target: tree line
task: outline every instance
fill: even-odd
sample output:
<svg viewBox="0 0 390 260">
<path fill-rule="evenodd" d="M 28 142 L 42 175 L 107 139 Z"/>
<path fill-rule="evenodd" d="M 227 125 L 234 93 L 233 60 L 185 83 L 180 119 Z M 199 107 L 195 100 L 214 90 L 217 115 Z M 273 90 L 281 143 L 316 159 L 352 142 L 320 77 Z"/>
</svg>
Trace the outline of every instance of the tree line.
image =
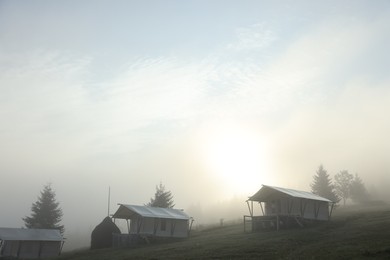
<svg viewBox="0 0 390 260">
<path fill-rule="evenodd" d="M 369 195 L 365 186 L 358 174 L 352 175 L 347 170 L 343 170 L 336 174 L 335 174 L 333 182 L 330 176 L 322 165 L 320 165 L 314 176 L 311 185 L 311 192 L 339 204 L 342 199 L 344 206 L 349 198 L 355 203 L 360 204 L 367 202 L 369 199 Z M 23 218 L 26 228 L 57 229 L 62 233 L 64 232 L 64 225 L 59 224 L 62 220 L 63 213 L 55 197 L 55 191 L 52 189 L 50 184 L 45 185 L 36 202 L 31 205 L 31 216 L 27 216 Z M 165 187 L 160 181 L 160 184 L 156 186 L 156 190 L 154 195 L 146 205 L 147 206 L 167 208 L 173 208 L 175 205 L 171 191 L 165 189 Z"/>
<path fill-rule="evenodd" d="M 64 229 L 64 225 L 59 224 L 62 221 L 63 213 L 61 208 L 56 200 L 56 195 L 50 184 L 46 184 L 43 188 L 36 202 L 33 203 L 31 207 L 31 215 L 26 217 L 22 218 L 25 224 L 25 228 L 48 229 L 58 229 L 63 235 Z M 156 191 L 154 197 L 146 204 L 147 206 L 167 208 L 173 208 L 175 205 L 173 200 L 173 196 L 171 192 L 167 190 L 165 190 L 165 186 L 161 183 L 156 187 Z"/>
<path fill-rule="evenodd" d="M 334 182 L 330 177 L 330 176 L 324 168 L 323 165 L 320 165 L 314 176 L 311 185 L 312 193 L 316 194 L 320 196 L 328 199 L 338 204 L 342 199 L 344 207 L 346 205 L 346 201 L 350 199 L 357 204 L 363 204 L 369 200 L 369 195 L 365 186 L 362 180 L 357 173 L 354 175 L 350 174 L 347 170 L 343 170 L 338 173 L 334 175 Z"/>
</svg>

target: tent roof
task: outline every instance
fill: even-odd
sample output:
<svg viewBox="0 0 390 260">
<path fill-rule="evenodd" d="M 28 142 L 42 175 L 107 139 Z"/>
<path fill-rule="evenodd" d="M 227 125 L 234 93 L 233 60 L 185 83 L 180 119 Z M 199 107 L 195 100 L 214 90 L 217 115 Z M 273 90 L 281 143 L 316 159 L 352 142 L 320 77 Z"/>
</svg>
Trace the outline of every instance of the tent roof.
<svg viewBox="0 0 390 260">
<path fill-rule="evenodd" d="M 53 229 L 35 229 L 15 228 L 0 228 L 0 239 L 3 240 L 8 241 L 12 240 L 25 241 L 61 241 L 64 239 L 63 238 L 59 230 Z"/>
<path fill-rule="evenodd" d="M 274 199 L 274 196 L 282 194 L 286 195 L 290 197 L 307 199 L 328 202 L 332 202 L 330 200 L 309 192 L 297 190 L 278 187 L 265 185 L 261 185 L 263 186 L 261 189 L 248 199 L 250 201 L 254 201 L 265 202 Z"/>
<path fill-rule="evenodd" d="M 126 219 L 130 219 L 135 216 L 139 216 L 149 218 L 156 218 L 175 219 L 188 220 L 189 216 L 181 210 L 177 209 L 168 208 L 164 208 L 145 206 L 130 205 L 122 204 L 117 204 L 121 206 L 117 210 L 113 215 L 113 218 Z"/>
</svg>

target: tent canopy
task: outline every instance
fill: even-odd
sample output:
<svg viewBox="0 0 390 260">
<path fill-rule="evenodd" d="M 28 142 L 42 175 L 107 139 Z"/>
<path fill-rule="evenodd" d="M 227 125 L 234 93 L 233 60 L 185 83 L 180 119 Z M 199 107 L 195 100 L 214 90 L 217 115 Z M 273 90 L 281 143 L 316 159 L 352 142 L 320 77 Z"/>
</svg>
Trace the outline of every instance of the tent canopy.
<svg viewBox="0 0 390 260">
<path fill-rule="evenodd" d="M 35 229 L 13 228 L 0 228 L 0 239 L 6 241 L 59 241 L 63 241 L 63 238 L 59 230 L 53 229 Z"/>
<path fill-rule="evenodd" d="M 175 219 L 188 220 L 189 216 L 181 210 L 177 209 L 168 208 L 164 208 L 145 206 L 118 204 L 120 206 L 117 211 L 113 214 L 112 218 L 123 219 L 130 219 L 137 216 L 149 218 Z"/>
<path fill-rule="evenodd" d="M 281 196 L 280 195 L 289 197 L 306 199 L 326 202 L 333 203 L 333 202 L 328 199 L 322 197 L 309 192 L 290 189 L 272 186 L 264 185 L 262 185 L 263 187 L 251 197 L 249 197 L 248 201 L 252 201 L 265 202 L 272 200 L 277 196 Z"/>
</svg>

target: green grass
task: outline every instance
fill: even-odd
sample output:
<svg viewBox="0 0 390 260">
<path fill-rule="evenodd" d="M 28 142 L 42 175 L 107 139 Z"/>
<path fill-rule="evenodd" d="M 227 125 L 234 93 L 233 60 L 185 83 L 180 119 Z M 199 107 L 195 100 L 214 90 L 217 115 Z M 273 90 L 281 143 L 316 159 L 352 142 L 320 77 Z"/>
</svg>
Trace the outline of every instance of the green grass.
<svg viewBox="0 0 390 260">
<path fill-rule="evenodd" d="M 361 209 L 351 208 L 349 210 L 337 209 L 331 221 L 323 223 L 315 227 L 252 233 L 244 233 L 242 223 L 211 228 L 200 231 L 193 231 L 189 239 L 173 242 L 147 245 L 131 249 L 109 249 L 89 251 L 90 250 L 69 253 L 65 253 L 56 259 L 68 260 L 107 259 L 121 259 L 390 259 L 390 207 Z"/>
</svg>

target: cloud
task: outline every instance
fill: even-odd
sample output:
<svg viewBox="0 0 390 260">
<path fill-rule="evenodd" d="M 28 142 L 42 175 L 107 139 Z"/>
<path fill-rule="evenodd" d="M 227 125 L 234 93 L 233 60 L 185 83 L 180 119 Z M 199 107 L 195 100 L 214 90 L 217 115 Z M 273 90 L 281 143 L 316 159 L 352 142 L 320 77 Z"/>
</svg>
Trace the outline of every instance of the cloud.
<svg viewBox="0 0 390 260">
<path fill-rule="evenodd" d="M 0 101 L 1 114 L 3 123 L 0 129 L 3 146 L 2 155 L 7 157 L 11 162 L 23 158 L 27 160 L 33 160 L 40 156 L 34 148 L 41 147 L 42 152 L 48 148 L 46 155 L 50 157 L 55 153 L 52 149 L 58 149 L 63 152 L 67 150 L 65 146 L 59 145 L 63 142 L 69 145 L 66 141 L 72 133 L 77 132 L 75 121 L 79 122 L 79 111 L 83 109 L 83 92 L 81 78 L 88 61 L 84 60 L 70 60 L 57 53 L 44 53 L 40 52 L 27 55 L 3 55 L 13 62 L 7 69 L 2 70 L 1 85 L 2 97 Z M 57 161 L 52 156 L 53 161 Z M 27 147 L 34 149 L 25 149 Z"/>
<path fill-rule="evenodd" d="M 196 75 L 196 68 L 184 66 L 175 60 L 165 59 L 148 59 L 134 62 L 116 76 L 101 83 L 105 87 L 96 87 L 95 83 L 86 80 L 90 64 L 88 59 L 75 60 L 65 55 L 48 52 L 9 58 L 14 64 L 2 72 L 2 98 L 0 104 L 3 122 L 1 129 L 3 142 L 10 157 L 37 159 L 31 150 L 23 150 L 20 146 L 41 147 L 43 151 L 53 154 L 55 150 L 63 156 L 56 156 L 62 158 L 90 155 L 96 153 L 124 153 L 138 149 L 148 142 L 164 138 L 160 132 L 164 127 L 170 127 L 165 122 L 172 122 L 187 118 L 197 113 L 196 101 L 202 95 Z M 68 150 L 71 154 L 64 154 Z"/>
<path fill-rule="evenodd" d="M 380 43 L 385 43 L 390 39 L 390 35 L 385 33 L 388 29 L 389 20 L 387 14 L 385 13 L 372 20 L 363 19 L 358 21 L 343 17 L 333 17 L 313 24 L 296 37 L 283 49 L 279 48 L 277 52 L 273 49 L 269 49 L 273 58 L 266 62 L 249 60 L 244 63 L 236 62 L 233 66 L 234 70 L 226 70 L 228 75 L 234 75 L 235 79 L 234 83 L 236 92 L 235 102 L 243 104 L 241 110 L 264 114 L 284 113 L 307 103 L 313 103 L 324 102 L 338 95 L 348 80 L 361 75 L 377 79 L 382 77 L 381 70 L 371 60 L 373 50 L 385 47 Z M 382 56 L 374 61 L 378 64 L 386 65 L 387 55 L 385 51 Z M 275 42 L 287 40 L 280 36 Z"/>
<path fill-rule="evenodd" d="M 278 38 L 272 30 L 268 29 L 265 23 L 257 23 L 247 27 L 241 27 L 236 29 L 236 37 L 237 37 L 236 41 L 227 45 L 227 50 L 229 51 L 233 50 L 234 51 L 257 51 L 265 48 L 272 44 Z"/>
<path fill-rule="evenodd" d="M 71 53 L 62 52 L 36 52 L 32 54 L 7 54 L 2 56 L 2 94 L 0 105 L 5 124 L 1 127 L 2 137 L 10 158 L 31 158 L 25 160 L 35 160 L 35 153 L 20 148 L 24 145 L 35 147 L 52 157 L 55 150 L 62 155 L 49 161 L 54 163 L 69 158 L 91 157 L 113 154 L 122 155 L 131 153 L 151 144 L 163 142 L 178 133 L 205 121 L 220 117 L 256 119 L 261 119 L 264 125 L 278 121 L 277 128 L 299 108 L 308 104 L 325 103 L 340 94 L 347 80 L 362 72 L 352 65 L 362 61 L 376 44 L 376 40 L 385 38 L 382 33 L 387 28 L 386 17 L 381 16 L 371 21 L 354 22 L 340 17 L 333 21 L 314 24 L 284 49 L 272 54 L 272 62 L 259 63 L 255 60 L 244 60 L 234 57 L 229 60 L 220 52 L 200 60 L 180 59 L 176 57 L 142 57 L 131 61 L 111 76 L 101 81 L 91 80 L 93 59 L 88 57 L 80 58 Z M 276 36 L 263 23 L 237 29 L 238 40 L 227 48 L 224 52 L 246 50 L 256 51 L 284 39 Z M 363 66 L 368 78 L 374 70 L 368 66 Z"/>
</svg>

